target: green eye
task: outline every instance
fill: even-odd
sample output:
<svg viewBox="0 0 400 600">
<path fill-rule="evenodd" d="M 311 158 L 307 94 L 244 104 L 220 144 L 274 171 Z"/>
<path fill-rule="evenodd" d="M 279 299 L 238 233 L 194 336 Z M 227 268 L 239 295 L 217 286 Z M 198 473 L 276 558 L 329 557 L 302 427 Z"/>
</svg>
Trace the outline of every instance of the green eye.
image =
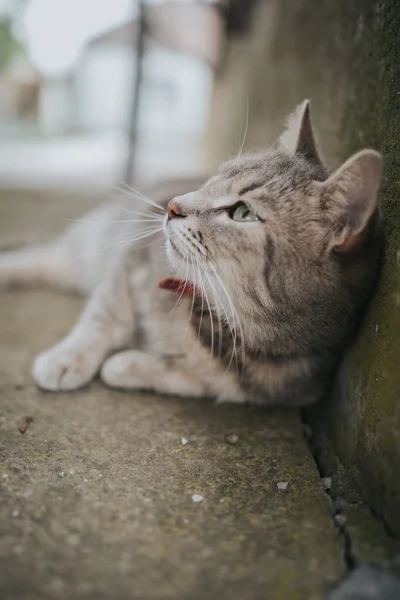
<svg viewBox="0 0 400 600">
<path fill-rule="evenodd" d="M 254 221 L 259 220 L 257 216 L 247 204 L 241 202 L 234 206 L 229 213 L 231 218 L 236 221 L 240 222 L 247 221 Z"/>
</svg>

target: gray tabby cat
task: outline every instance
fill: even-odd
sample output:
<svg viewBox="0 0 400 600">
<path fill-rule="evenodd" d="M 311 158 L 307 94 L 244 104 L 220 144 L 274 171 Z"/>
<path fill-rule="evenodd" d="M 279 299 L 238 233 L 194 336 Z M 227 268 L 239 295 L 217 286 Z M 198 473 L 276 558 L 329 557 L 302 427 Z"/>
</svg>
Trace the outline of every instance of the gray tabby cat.
<svg viewBox="0 0 400 600">
<path fill-rule="evenodd" d="M 220 401 L 304 405 L 317 401 L 326 389 L 345 344 L 354 331 L 357 316 L 373 293 L 379 266 L 380 246 L 378 192 L 382 177 L 382 158 L 372 149 L 358 152 L 329 177 L 318 155 L 310 121 L 309 102 L 305 101 L 290 118 L 286 130 L 275 147 L 263 153 L 239 157 L 223 165 L 215 176 L 205 182 L 184 181 L 151 195 L 153 199 L 138 212 L 138 197 L 130 205 L 120 200 L 97 210 L 53 242 L 32 248 L 5 253 L 0 256 L 0 285 L 43 282 L 89 294 L 89 301 L 77 324 L 66 338 L 36 358 L 33 370 L 34 379 L 41 388 L 54 391 L 73 390 L 84 386 L 99 372 L 104 383 L 114 388 L 151 390 L 166 394 L 213 397 Z M 155 242 L 145 247 L 135 243 L 148 236 Z"/>
</svg>

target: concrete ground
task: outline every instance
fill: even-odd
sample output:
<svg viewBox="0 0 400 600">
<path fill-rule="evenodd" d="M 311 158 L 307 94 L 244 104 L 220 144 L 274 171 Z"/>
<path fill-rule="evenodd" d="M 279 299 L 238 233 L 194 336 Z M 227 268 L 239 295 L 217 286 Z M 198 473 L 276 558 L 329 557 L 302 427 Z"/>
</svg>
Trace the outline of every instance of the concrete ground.
<svg viewBox="0 0 400 600">
<path fill-rule="evenodd" d="M 269 411 L 247 406 L 215 406 L 208 402 L 110 391 L 97 382 L 81 392 L 62 394 L 44 393 L 34 386 L 29 372 L 35 354 L 56 342 L 72 326 L 83 303 L 80 299 L 42 290 L 3 292 L 0 299 L 0 595 L 3 600 L 79 599 L 146 600 L 188 599 L 320 600 L 346 572 L 344 539 L 332 519 L 330 502 L 303 433 L 299 412 L 293 410 Z M 0 195 L 0 230 L 2 244 L 32 234 L 63 228 L 66 217 L 75 217 L 94 201 L 59 195 L 13 193 Z M 23 435 L 18 428 L 26 416 L 35 419 Z M 236 443 L 228 443 L 229 434 L 237 435 Z"/>
</svg>

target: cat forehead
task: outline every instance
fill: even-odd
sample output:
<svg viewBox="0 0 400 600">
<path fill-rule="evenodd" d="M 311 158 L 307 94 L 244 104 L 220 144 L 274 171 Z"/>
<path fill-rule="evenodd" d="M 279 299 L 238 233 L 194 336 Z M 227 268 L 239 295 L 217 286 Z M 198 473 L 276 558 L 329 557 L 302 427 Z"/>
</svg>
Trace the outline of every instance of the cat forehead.
<svg viewBox="0 0 400 600">
<path fill-rule="evenodd" d="M 262 154 L 248 155 L 243 156 L 230 161 L 222 165 L 218 174 L 214 181 L 233 185 L 241 181 L 261 186 L 272 184 L 278 187 L 284 186 L 285 187 L 289 186 L 294 188 L 299 187 L 315 179 L 319 179 L 319 175 L 316 171 L 315 167 L 301 157 L 290 155 L 280 152 L 269 151 Z"/>
</svg>

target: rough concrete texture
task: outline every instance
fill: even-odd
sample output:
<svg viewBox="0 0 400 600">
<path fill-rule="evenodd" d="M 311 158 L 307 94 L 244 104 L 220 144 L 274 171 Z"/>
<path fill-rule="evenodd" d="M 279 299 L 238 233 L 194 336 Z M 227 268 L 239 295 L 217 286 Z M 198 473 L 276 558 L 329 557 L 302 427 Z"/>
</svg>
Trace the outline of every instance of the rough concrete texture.
<svg viewBox="0 0 400 600">
<path fill-rule="evenodd" d="M 384 221 L 387 240 L 383 270 L 378 292 L 367 317 L 362 333 L 345 364 L 337 391 L 321 412 L 317 430 L 326 425 L 342 463 L 347 467 L 364 498 L 385 521 L 392 534 L 400 534 L 400 371 L 398 367 L 400 352 L 400 168 L 398 159 L 400 150 L 400 14 L 397 0 L 339 0 L 335 2 L 328 0 L 273 0 L 259 3 L 254 14 L 252 38 L 242 37 L 231 44 L 226 64 L 217 86 L 208 142 L 210 161 L 215 162 L 238 152 L 245 127 L 247 97 L 250 109 L 246 148 L 258 148 L 276 137 L 287 113 L 304 98 L 311 98 L 313 117 L 320 147 L 328 165 L 335 167 L 353 152 L 368 146 L 384 152 L 386 167 L 382 196 Z"/>
<path fill-rule="evenodd" d="M 400 585 L 399 580 L 382 570 L 373 566 L 368 565 L 364 565 L 351 572 L 347 579 L 335 590 L 329 596 L 328 600 L 397 600 L 400 596 Z"/>
<path fill-rule="evenodd" d="M 297 411 L 274 412 L 243 406 L 215 406 L 207 402 L 112 392 L 97 382 L 81 392 L 58 395 L 36 390 L 29 373 L 34 354 L 58 340 L 72 325 L 83 303 L 80 299 L 43 291 L 12 291 L 0 295 L 0 488 L 0 595 L 3 600 L 122 599 L 218 599 L 319 600 L 345 573 L 343 541 L 331 517 L 330 506 L 314 461 L 303 435 Z M 0 198 L 0 230 L 2 242 L 64 226 L 64 217 L 75 217 L 84 209 L 81 200 L 9 193 Z M 35 419 L 23 435 L 18 428 L 26 416 Z M 234 432 L 238 437 L 236 444 L 228 444 L 225 437 Z M 281 482 L 288 482 L 286 489 L 277 489 Z M 193 495 L 202 496 L 202 502 L 193 501 Z"/>
</svg>

